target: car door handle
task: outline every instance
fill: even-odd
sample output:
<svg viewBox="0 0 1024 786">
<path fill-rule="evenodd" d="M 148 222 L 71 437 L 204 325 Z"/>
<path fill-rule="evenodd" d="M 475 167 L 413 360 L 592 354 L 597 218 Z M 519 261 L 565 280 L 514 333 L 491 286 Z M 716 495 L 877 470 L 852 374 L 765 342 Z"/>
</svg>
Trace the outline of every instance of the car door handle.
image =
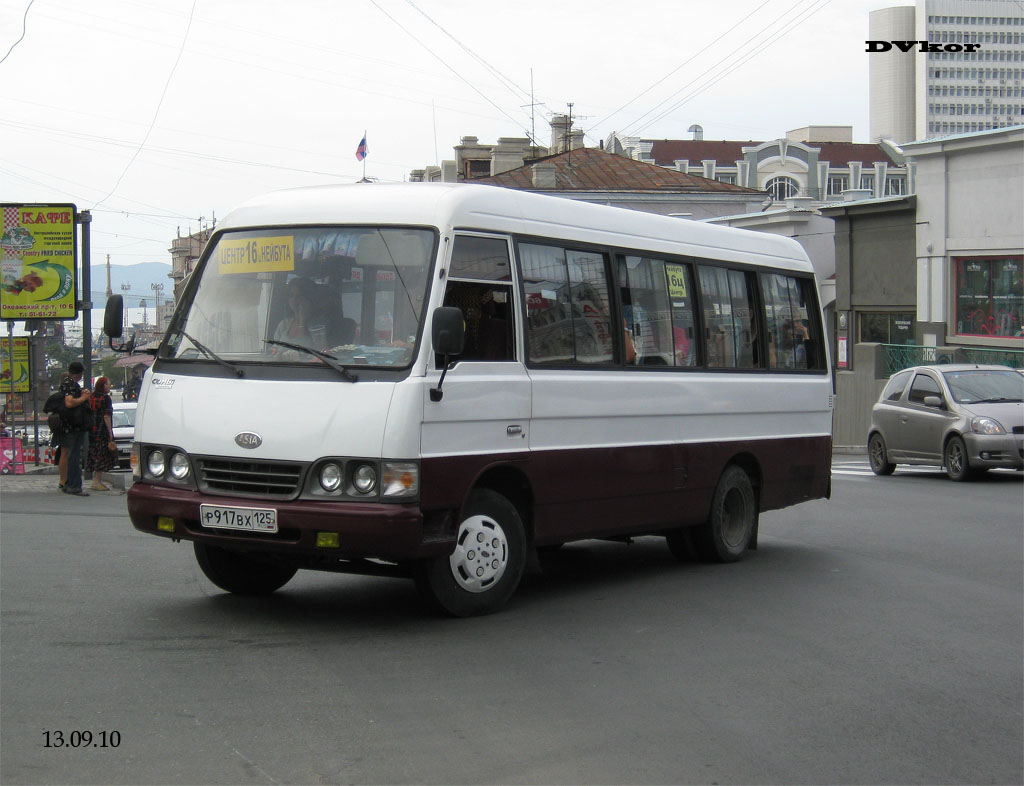
<svg viewBox="0 0 1024 786">
<path fill-rule="evenodd" d="M 522 426 L 518 425 L 509 425 L 506 430 L 507 436 L 512 437 L 521 435 L 523 431 Z"/>
<path fill-rule="evenodd" d="M 905 416 L 901 416 L 900 418 L 900 422 L 903 424 L 905 424 L 908 422 L 908 418 Z"/>
</svg>

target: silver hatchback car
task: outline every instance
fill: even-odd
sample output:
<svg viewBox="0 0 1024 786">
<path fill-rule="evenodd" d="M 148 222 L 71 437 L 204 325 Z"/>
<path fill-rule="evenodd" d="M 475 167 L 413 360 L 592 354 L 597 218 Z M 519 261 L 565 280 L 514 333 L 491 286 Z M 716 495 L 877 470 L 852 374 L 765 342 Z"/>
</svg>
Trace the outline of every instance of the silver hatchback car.
<svg viewBox="0 0 1024 786">
<path fill-rule="evenodd" d="M 1004 366 L 960 365 L 915 366 L 893 374 L 873 408 L 868 441 L 868 454 L 872 470 L 878 475 L 890 475 L 899 463 L 943 466 L 949 478 L 960 482 L 991 468 L 1024 469 L 1024 375 Z"/>
</svg>

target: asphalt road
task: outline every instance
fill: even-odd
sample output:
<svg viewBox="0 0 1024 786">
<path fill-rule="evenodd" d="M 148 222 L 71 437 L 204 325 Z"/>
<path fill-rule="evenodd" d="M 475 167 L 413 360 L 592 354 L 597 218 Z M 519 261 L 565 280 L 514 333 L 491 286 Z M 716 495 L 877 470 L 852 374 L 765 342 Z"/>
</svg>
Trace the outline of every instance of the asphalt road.
<svg viewBox="0 0 1024 786">
<path fill-rule="evenodd" d="M 485 618 L 452 621 L 431 616 L 420 605 L 410 582 L 304 572 L 269 599 L 239 599 L 219 592 L 201 575 L 188 548 L 134 532 L 117 493 L 75 499 L 49 491 L 55 479 L 0 479 L 0 780 L 5 784 L 552 783 L 880 784 L 1021 783 L 1024 779 L 1024 535 L 1024 485 L 1018 472 L 959 486 L 928 470 L 875 479 L 858 458 L 836 465 L 833 499 L 763 515 L 760 548 L 737 565 L 676 564 L 660 539 L 572 544 L 544 558 L 542 575 L 530 575 L 505 612 Z M 87 730 L 95 747 L 45 747 L 81 739 Z"/>
</svg>

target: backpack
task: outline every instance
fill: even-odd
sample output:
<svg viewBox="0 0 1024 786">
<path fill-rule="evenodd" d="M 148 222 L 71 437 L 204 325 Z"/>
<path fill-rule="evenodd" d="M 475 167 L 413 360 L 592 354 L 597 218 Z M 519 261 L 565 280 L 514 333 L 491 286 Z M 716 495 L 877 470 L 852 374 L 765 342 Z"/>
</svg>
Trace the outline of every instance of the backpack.
<svg viewBox="0 0 1024 786">
<path fill-rule="evenodd" d="M 44 404 L 43 411 L 49 414 L 48 423 L 52 431 L 60 430 L 67 431 L 88 429 L 92 424 L 93 414 L 91 408 L 84 403 L 76 407 L 68 408 L 64 402 L 65 396 L 63 392 L 58 391 L 50 395 Z"/>
</svg>

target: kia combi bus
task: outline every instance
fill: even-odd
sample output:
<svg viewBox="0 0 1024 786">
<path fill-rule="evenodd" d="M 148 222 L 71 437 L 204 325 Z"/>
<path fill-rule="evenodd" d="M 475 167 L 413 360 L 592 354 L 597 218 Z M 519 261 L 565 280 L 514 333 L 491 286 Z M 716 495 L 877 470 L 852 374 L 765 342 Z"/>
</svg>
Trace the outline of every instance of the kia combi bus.
<svg viewBox="0 0 1024 786">
<path fill-rule="evenodd" d="M 782 237 L 488 186 L 464 184 L 358 184 L 288 190 L 257 198 L 232 211 L 215 231 L 185 288 L 141 392 L 132 458 L 135 481 L 127 496 L 130 519 L 139 531 L 192 544 L 203 573 L 222 590 L 246 594 L 273 593 L 301 569 L 407 575 L 439 609 L 456 616 L 491 612 L 507 602 L 537 550 L 583 539 L 664 535 L 673 554 L 731 563 L 757 544 L 759 513 L 827 496 L 830 490 L 832 385 L 814 271 L 799 244 Z M 106 323 L 112 336 L 121 323 L 114 298 Z"/>
</svg>

